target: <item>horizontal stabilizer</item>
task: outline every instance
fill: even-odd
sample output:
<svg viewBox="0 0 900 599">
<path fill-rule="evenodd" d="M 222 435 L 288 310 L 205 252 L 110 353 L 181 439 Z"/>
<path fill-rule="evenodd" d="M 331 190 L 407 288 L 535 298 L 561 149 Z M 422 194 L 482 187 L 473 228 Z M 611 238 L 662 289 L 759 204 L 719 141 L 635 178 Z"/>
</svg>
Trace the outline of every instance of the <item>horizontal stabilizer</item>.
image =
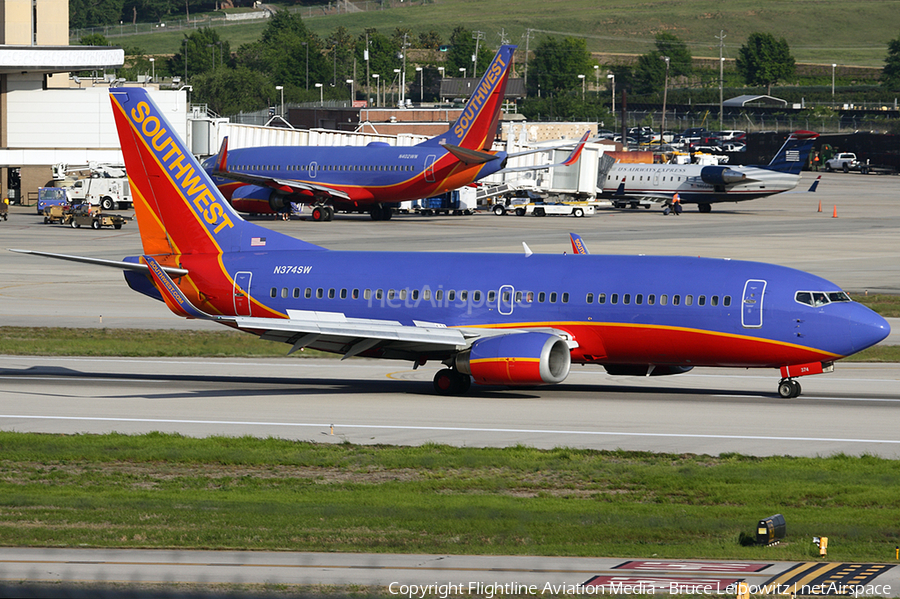
<svg viewBox="0 0 900 599">
<path fill-rule="evenodd" d="M 17 249 L 10 249 L 9 251 L 25 254 L 29 254 L 70 261 L 110 267 L 147 273 L 150 268 L 145 264 L 123 261 L 116 261 L 96 258 L 92 258 L 29 250 Z M 189 274 L 188 270 L 180 268 L 160 266 L 161 269 L 170 275 L 179 276 L 183 276 Z"/>
</svg>

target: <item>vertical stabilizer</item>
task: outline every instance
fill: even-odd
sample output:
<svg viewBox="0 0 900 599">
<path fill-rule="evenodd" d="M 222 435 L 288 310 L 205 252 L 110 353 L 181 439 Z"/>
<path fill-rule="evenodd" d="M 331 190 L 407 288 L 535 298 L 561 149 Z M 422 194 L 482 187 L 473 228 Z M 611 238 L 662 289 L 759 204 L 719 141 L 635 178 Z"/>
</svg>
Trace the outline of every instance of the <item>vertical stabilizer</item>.
<svg viewBox="0 0 900 599">
<path fill-rule="evenodd" d="M 810 131 L 794 131 L 787 139 L 779 151 L 771 161 L 765 168 L 781 172 L 799 175 L 802 168 L 807 162 L 811 150 L 818 134 Z"/>
<path fill-rule="evenodd" d="M 419 145 L 428 145 L 447 144 L 473 150 L 490 150 L 495 137 L 513 56 L 516 46 L 512 45 L 503 45 L 498 51 L 479 83 L 471 91 L 471 96 L 459 118 L 446 133 L 429 140 Z"/>
<path fill-rule="evenodd" d="M 278 249 L 322 249 L 315 246 L 244 221 L 224 199 L 209 176 L 189 152 L 144 88 L 114 88 L 109 91 L 145 254 L 149 255 L 218 254 L 245 250 Z"/>
</svg>

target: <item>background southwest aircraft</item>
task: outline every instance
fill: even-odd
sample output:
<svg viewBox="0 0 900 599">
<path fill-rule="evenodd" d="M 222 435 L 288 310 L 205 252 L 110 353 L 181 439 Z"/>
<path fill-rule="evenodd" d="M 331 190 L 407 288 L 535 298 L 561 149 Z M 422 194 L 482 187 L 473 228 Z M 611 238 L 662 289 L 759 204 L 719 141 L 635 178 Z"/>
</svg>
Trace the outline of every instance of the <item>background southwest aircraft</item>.
<svg viewBox="0 0 900 599">
<path fill-rule="evenodd" d="M 446 365 L 434 376 L 434 388 L 439 394 L 464 393 L 471 384 L 510 386 L 561 383 L 574 363 L 601 365 L 612 375 L 661 375 L 683 373 L 696 366 L 781 368 L 780 396 L 793 397 L 801 393 L 796 377 L 830 370 L 834 361 L 877 343 L 890 333 L 886 320 L 852 300 L 833 283 L 802 271 L 754 262 L 678 257 L 573 255 L 351 252 L 330 251 L 242 220 L 177 137 L 144 88 L 114 88 L 110 92 L 143 246 L 143 255 L 120 262 L 47 254 L 42 255 L 123 268 L 131 288 L 166 303 L 177 316 L 208 319 L 290 346 L 292 352 L 304 346 L 350 356 L 406 360 L 418 366 L 432 360 Z"/>
<path fill-rule="evenodd" d="M 432 197 L 469 184 L 505 168 L 508 153 L 491 151 L 497 128 L 515 46 L 507 45 L 501 47 L 476 88 L 460 117 L 446 133 L 410 147 L 394 147 L 381 142 L 373 142 L 363 147 L 276 146 L 247 148 L 228 151 L 226 138 L 219 153 L 204 161 L 205 170 L 214 176 L 215 183 L 237 211 L 248 213 L 285 213 L 291 210 L 290 203 L 314 204 L 312 220 L 330 220 L 335 209 L 356 210 L 368 207 L 373 220 L 391 219 L 390 203 Z M 582 147 L 581 143 L 563 164 L 575 162 Z"/>
<path fill-rule="evenodd" d="M 697 203 L 700 212 L 706 213 L 711 212 L 713 202 L 735 202 L 760 198 L 794 189 L 799 183 L 801 170 L 807 160 L 817 134 L 806 131 L 796 131 L 790 135 L 771 162 L 765 166 L 738 166 L 617 163 L 612 166 L 602 183 L 602 197 L 617 199 L 628 197 L 662 200 L 671 199 L 677 192 L 682 203 Z M 816 182 L 809 190 L 815 191 Z"/>
</svg>

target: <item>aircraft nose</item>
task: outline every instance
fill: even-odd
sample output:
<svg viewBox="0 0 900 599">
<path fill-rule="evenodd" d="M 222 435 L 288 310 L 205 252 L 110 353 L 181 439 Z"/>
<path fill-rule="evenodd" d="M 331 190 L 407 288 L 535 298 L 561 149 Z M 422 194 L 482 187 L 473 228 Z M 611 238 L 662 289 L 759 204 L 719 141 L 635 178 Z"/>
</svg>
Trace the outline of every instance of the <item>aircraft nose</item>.
<svg viewBox="0 0 900 599">
<path fill-rule="evenodd" d="M 856 304 L 849 318 L 850 328 L 850 339 L 853 353 L 859 352 L 880 342 L 890 334 L 891 328 L 888 322 L 878 314 L 864 306 Z"/>
</svg>

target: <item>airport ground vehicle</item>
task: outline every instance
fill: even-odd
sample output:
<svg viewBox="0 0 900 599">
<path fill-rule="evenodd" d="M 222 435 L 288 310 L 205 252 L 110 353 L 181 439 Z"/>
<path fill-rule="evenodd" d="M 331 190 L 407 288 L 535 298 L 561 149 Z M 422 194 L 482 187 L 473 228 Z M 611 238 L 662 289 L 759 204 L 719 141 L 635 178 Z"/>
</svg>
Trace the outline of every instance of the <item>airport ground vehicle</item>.
<svg viewBox="0 0 900 599">
<path fill-rule="evenodd" d="M 470 215 L 476 207 L 476 190 L 471 187 L 464 187 L 459 189 L 450 191 L 440 195 L 411 202 L 411 209 L 425 216 L 438 215 Z"/>
<path fill-rule="evenodd" d="M 70 208 L 69 204 L 56 204 L 44 206 L 41 214 L 43 214 L 43 222 L 46 224 L 67 224 L 71 217 Z"/>
<path fill-rule="evenodd" d="M 859 163 L 855 154 L 846 152 L 837 154 L 825 162 L 825 170 L 829 172 L 837 170 L 842 170 L 843 172 L 847 172 L 851 170 L 857 170 L 859 166 Z"/>
<path fill-rule="evenodd" d="M 101 209 L 93 208 L 90 204 L 86 203 L 76 204 L 72 206 L 71 210 L 64 214 L 61 220 L 62 224 L 69 224 L 72 228 L 89 227 L 96 230 L 105 226 L 120 229 L 131 218 L 122 215 L 105 213 Z M 51 207 L 52 210 L 57 207 Z"/>
<path fill-rule="evenodd" d="M 66 188 L 62 187 L 39 187 L 38 192 L 37 212 L 40 216 L 45 214 L 45 208 L 52 206 L 68 206 L 69 202 Z"/>
<path fill-rule="evenodd" d="M 93 177 L 77 180 L 67 191 L 68 198 L 73 204 L 86 201 L 105 210 L 110 210 L 131 207 L 132 201 L 129 185 L 127 178 L 110 178 Z"/>
<path fill-rule="evenodd" d="M 531 203 L 516 208 L 516 215 L 520 216 L 531 215 L 535 216 L 560 215 L 570 215 L 576 217 L 582 217 L 594 214 L 595 210 L 594 205 L 587 203 L 580 203 L 570 204 L 559 202 L 557 203 Z"/>
</svg>

